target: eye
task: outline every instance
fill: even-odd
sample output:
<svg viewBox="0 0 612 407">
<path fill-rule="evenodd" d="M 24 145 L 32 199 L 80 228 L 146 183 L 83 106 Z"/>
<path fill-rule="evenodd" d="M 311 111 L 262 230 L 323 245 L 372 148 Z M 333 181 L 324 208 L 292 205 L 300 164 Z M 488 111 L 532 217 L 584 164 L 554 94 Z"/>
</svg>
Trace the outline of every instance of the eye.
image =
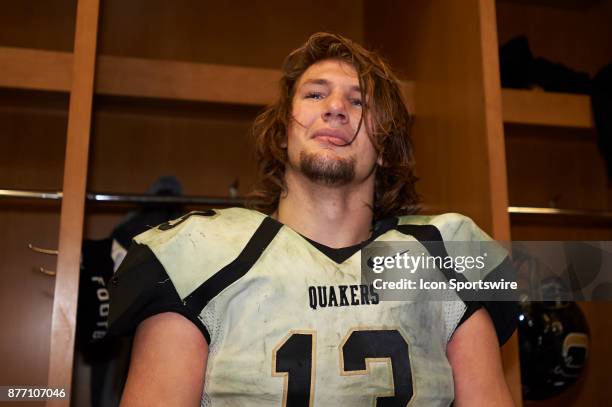
<svg viewBox="0 0 612 407">
<path fill-rule="evenodd" d="M 320 92 L 307 92 L 304 98 L 307 99 L 312 99 L 319 100 L 323 98 L 325 96 Z"/>
<path fill-rule="evenodd" d="M 363 105 L 362 100 L 359 98 L 352 98 L 351 97 L 350 102 L 353 106 L 362 107 Z"/>
</svg>

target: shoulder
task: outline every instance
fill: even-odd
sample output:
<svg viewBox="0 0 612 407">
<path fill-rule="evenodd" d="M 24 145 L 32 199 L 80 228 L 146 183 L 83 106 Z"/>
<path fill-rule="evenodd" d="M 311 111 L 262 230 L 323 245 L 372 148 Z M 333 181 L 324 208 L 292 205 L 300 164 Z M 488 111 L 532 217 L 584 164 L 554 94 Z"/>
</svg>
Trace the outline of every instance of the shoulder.
<svg viewBox="0 0 612 407">
<path fill-rule="evenodd" d="M 209 280 L 238 256 L 267 217 L 259 212 L 236 208 L 228 209 L 191 212 L 175 220 L 161 224 L 135 237 L 133 243 L 121 265 L 111 280 L 109 287 L 111 302 L 109 318 L 110 322 L 110 331 L 117 335 L 133 331 L 139 322 L 153 315 L 165 312 L 173 312 L 181 314 L 191 321 L 209 338 L 207 329 L 198 318 L 201 309 L 191 309 L 186 302 L 186 298 L 205 282 Z"/>
<path fill-rule="evenodd" d="M 255 233 L 266 217 L 260 212 L 239 208 L 220 209 L 201 212 L 191 212 L 178 219 L 162 224 L 143 233 L 134 238 L 134 243 L 141 246 L 145 246 L 163 267 L 174 284 L 180 296 L 184 297 L 200 284 L 237 257 Z"/>
<path fill-rule="evenodd" d="M 436 215 L 410 215 L 398 217 L 398 230 L 403 231 L 407 231 L 411 229 L 419 229 L 436 228 L 442 241 L 473 241 L 477 240 L 486 241 L 492 240 L 490 236 L 480 229 L 476 223 L 470 218 L 464 215 L 457 213 L 447 213 Z M 430 239 L 434 241 L 439 239 Z"/>
<path fill-rule="evenodd" d="M 202 239 L 210 239 L 225 236 L 230 236 L 234 237 L 244 235 L 250 231 L 254 231 L 266 216 L 259 212 L 241 208 L 228 208 L 203 211 L 196 211 L 190 212 L 177 219 L 159 225 L 135 237 L 134 242 L 147 245 L 153 249 L 159 248 L 165 245 L 191 239 L 196 242 Z"/>
<path fill-rule="evenodd" d="M 446 214 L 427 216 L 403 216 L 398 218 L 397 230 L 408 239 L 410 235 L 426 248 L 431 256 L 435 256 L 445 259 L 452 259 L 451 267 L 445 270 L 447 279 L 466 280 L 472 282 L 479 281 L 516 281 L 516 276 L 512 262 L 505 247 L 495 241 L 470 218 L 459 213 L 446 213 Z M 477 310 L 483 306 L 489 313 L 498 336 L 499 342 L 503 343 L 510 337 L 516 326 L 516 316 L 517 308 L 510 291 L 482 290 L 464 297 L 460 296 L 463 301 L 453 301 L 449 303 L 447 314 L 453 315 L 450 330 L 451 334 Z M 467 267 L 465 262 L 468 258 L 482 261 L 478 267 Z M 463 291 L 466 296 L 469 291 Z"/>
</svg>

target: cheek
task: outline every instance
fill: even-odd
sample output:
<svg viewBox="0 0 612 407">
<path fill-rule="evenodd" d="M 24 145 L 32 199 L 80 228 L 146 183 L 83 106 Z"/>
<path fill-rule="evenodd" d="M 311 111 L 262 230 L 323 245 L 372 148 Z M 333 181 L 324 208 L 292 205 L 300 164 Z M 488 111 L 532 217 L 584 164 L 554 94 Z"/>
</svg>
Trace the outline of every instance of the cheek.
<svg viewBox="0 0 612 407">
<path fill-rule="evenodd" d="M 362 117 L 362 110 L 360 109 L 355 109 L 355 108 L 351 110 L 350 115 L 350 121 L 356 129 Z M 366 127 L 365 126 L 365 119 L 362 124 L 362 128 Z"/>
<path fill-rule="evenodd" d="M 379 160 L 379 155 L 370 139 L 367 131 L 362 128 L 360 131 L 358 138 L 361 142 L 359 148 L 360 154 L 363 158 L 364 163 L 368 166 L 377 164 Z"/>
<path fill-rule="evenodd" d="M 369 131 L 367 129 L 366 119 L 362 121 L 362 114 L 360 109 L 356 109 L 350 113 L 350 126 L 354 135 L 359 128 L 358 138 L 363 139 L 368 138 Z M 359 124 L 361 120 L 361 125 Z"/>
<path fill-rule="evenodd" d="M 299 155 L 299 151 L 301 150 L 301 143 L 302 135 L 304 131 L 303 127 L 301 126 L 294 120 L 289 126 L 287 135 L 287 139 L 285 147 L 287 150 L 287 154 L 290 162 L 295 162 L 295 158 Z"/>
<path fill-rule="evenodd" d="M 294 121 L 298 123 L 303 127 L 308 127 L 312 125 L 316 120 L 318 116 L 317 115 L 316 111 L 313 107 L 309 106 L 299 103 L 295 103 L 292 112 Z"/>
</svg>

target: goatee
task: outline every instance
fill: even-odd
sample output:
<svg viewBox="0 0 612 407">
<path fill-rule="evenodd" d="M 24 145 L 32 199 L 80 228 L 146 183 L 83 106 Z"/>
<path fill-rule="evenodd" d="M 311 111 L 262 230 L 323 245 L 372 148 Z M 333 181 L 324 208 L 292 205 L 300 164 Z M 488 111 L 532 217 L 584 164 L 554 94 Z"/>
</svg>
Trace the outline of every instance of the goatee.
<svg viewBox="0 0 612 407">
<path fill-rule="evenodd" d="M 301 152 L 300 154 L 300 171 L 309 179 L 314 182 L 329 186 L 341 186 L 346 185 L 353 181 L 355 174 L 355 157 L 345 158 L 341 158 L 337 157 L 333 158 L 320 154 Z"/>
</svg>

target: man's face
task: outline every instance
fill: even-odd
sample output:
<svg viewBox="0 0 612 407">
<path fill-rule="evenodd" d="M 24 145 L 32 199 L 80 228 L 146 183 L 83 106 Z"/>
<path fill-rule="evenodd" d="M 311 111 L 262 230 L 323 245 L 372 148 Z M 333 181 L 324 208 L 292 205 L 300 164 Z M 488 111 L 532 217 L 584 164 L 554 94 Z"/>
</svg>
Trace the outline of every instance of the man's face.
<svg viewBox="0 0 612 407">
<path fill-rule="evenodd" d="M 292 101 L 292 111 L 293 119 L 289 127 L 287 144 L 288 154 L 288 170 L 297 170 L 313 181 L 327 186 L 340 186 L 360 183 L 372 176 L 377 158 L 377 154 L 371 142 L 367 129 L 365 117 L 359 128 L 362 112 L 362 103 L 358 77 L 353 66 L 340 60 L 324 60 L 311 65 L 302 75 L 296 84 L 295 94 Z"/>
</svg>

